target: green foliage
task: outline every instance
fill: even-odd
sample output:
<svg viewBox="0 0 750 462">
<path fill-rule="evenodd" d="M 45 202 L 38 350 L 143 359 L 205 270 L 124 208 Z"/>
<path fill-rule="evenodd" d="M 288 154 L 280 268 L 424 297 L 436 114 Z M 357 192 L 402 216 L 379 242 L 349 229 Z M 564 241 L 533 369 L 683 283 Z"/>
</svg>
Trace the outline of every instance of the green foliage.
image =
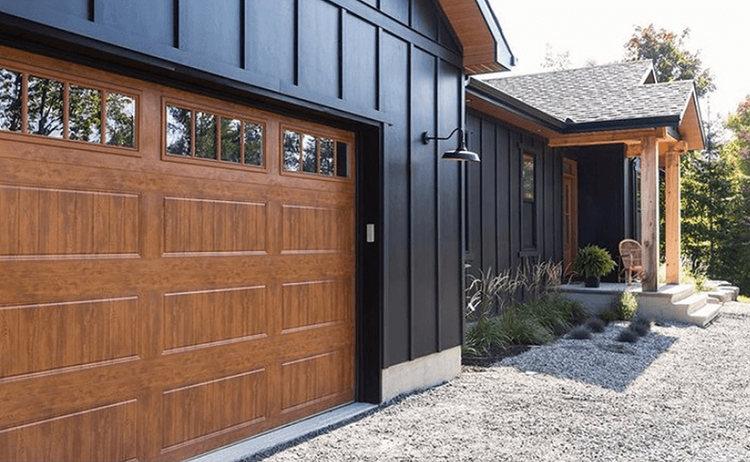
<svg viewBox="0 0 750 462">
<path fill-rule="evenodd" d="M 588 245 L 578 250 L 578 255 L 574 263 L 574 271 L 579 275 L 583 277 L 599 277 L 607 275 L 615 268 L 616 264 L 607 250 L 601 247 L 594 245 Z"/>
<path fill-rule="evenodd" d="M 492 346 L 503 347 L 510 342 L 495 318 L 485 318 L 480 320 L 474 324 L 470 325 L 467 331 L 466 338 L 462 350 L 463 354 L 474 355 L 482 355 L 487 353 Z"/>
<path fill-rule="evenodd" d="M 600 313 L 600 318 L 607 323 L 614 321 L 627 321 L 633 319 L 637 312 L 638 305 L 635 295 L 631 292 L 621 292 L 611 304 L 610 308 Z"/>
<path fill-rule="evenodd" d="M 536 317 L 531 313 L 519 306 L 511 309 L 501 315 L 498 319 L 498 324 L 501 330 L 512 344 L 531 344 L 536 345 L 548 343 L 554 339 L 554 335 L 552 331 L 542 325 Z"/>
<path fill-rule="evenodd" d="M 617 312 L 610 309 L 609 309 L 602 311 L 599 316 L 605 323 L 609 323 L 613 321 L 620 320 L 622 320 L 620 316 Z"/>
<path fill-rule="evenodd" d="M 697 95 L 701 97 L 714 90 L 715 86 L 710 70 L 702 68 L 702 63 L 698 52 L 692 53 L 685 49 L 685 40 L 689 37 L 690 31 L 686 28 L 679 35 L 664 29 L 656 30 L 653 24 L 646 27 L 636 27 L 634 34 L 625 45 L 627 58 L 631 60 L 651 59 L 654 65 L 658 82 L 668 82 L 678 80 L 688 80 L 692 78 L 695 82 Z"/>
</svg>

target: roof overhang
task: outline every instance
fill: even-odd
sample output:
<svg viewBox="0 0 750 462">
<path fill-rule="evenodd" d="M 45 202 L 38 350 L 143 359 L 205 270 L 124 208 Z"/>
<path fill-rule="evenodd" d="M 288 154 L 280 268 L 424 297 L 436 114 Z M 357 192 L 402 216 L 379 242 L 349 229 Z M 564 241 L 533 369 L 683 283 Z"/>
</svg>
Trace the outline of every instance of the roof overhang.
<svg viewBox="0 0 750 462">
<path fill-rule="evenodd" d="M 463 48 L 463 63 L 464 71 L 469 75 L 492 72 L 505 71 L 515 65 L 515 59 L 503 34 L 498 21 L 493 12 L 487 0 L 437 0 Z"/>
<path fill-rule="evenodd" d="M 466 103 L 468 107 L 548 139 L 548 146 L 553 147 L 568 147 L 612 144 L 639 145 L 644 138 L 653 137 L 667 150 L 671 150 L 678 146 L 684 150 L 704 149 L 704 138 L 701 118 L 694 91 L 681 116 L 673 116 L 611 120 L 597 122 L 575 123 L 571 121 L 564 122 L 513 97 L 480 80 L 471 78 L 466 88 Z M 637 149 L 628 151 L 638 153 Z"/>
</svg>

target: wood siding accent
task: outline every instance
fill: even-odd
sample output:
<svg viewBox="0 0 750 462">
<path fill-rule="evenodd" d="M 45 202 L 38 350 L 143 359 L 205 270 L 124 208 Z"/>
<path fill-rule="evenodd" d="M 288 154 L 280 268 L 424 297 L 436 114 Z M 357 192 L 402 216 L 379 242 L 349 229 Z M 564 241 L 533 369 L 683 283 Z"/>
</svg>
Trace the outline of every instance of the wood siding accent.
<svg viewBox="0 0 750 462">
<path fill-rule="evenodd" d="M 138 156 L 121 156 L 104 146 L 99 151 L 87 144 L 0 131 L 0 212 L 10 217 L 0 238 L 0 399 L 0 460 L 181 460 L 348 402 L 355 398 L 356 218 L 354 173 L 347 178 L 285 173 L 282 168 L 281 127 L 293 125 L 311 133 L 320 133 L 346 144 L 351 172 L 358 168 L 355 133 L 14 50 L 0 47 L 0 67 L 13 69 L 19 61 L 53 69 L 81 80 L 111 81 L 139 92 Z M 217 113 L 244 114 L 265 122 L 265 169 L 227 168 L 219 161 L 173 161 L 166 156 L 165 103 L 176 100 L 189 102 L 191 108 L 225 108 Z"/>
<path fill-rule="evenodd" d="M 471 111 L 467 118 L 467 128 L 469 132 L 469 149 L 479 153 L 482 159 L 481 164 L 468 165 L 466 187 L 467 228 L 466 261 L 471 267 L 468 271 L 477 274 L 477 269 L 496 272 L 517 267 L 527 260 L 531 262 L 552 260 L 562 261 L 562 215 L 558 212 L 562 207 L 562 197 L 561 152 L 547 148 L 545 140 L 518 130 L 481 113 Z M 535 203 L 534 230 L 536 234 L 535 245 L 524 244 L 522 224 L 522 164 L 524 155 L 533 155 L 535 160 Z"/>
</svg>

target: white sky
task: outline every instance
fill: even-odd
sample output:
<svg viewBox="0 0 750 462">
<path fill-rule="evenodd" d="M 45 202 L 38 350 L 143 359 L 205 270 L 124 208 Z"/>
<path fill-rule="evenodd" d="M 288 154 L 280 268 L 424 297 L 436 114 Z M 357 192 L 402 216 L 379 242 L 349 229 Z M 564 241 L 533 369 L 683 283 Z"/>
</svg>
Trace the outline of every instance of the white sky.
<svg viewBox="0 0 750 462">
<path fill-rule="evenodd" d="M 517 62 L 511 73 L 520 74 L 545 71 L 541 68 L 549 43 L 554 53 L 570 52 L 571 67 L 583 67 L 589 59 L 601 64 L 624 60 L 625 44 L 633 34 L 636 26 L 646 27 L 650 24 L 677 33 L 688 27 L 691 31 L 685 47 L 692 52 L 699 51 L 704 68 L 710 68 L 717 89 L 710 95 L 708 103 L 701 101 L 701 109 L 705 119 L 709 110 L 712 119 L 735 112 L 738 105 L 750 92 L 750 0 L 710 0 L 699 2 L 695 0 L 672 1 L 658 0 L 574 0 L 567 1 L 539 0 L 489 0 L 493 8 Z"/>
</svg>

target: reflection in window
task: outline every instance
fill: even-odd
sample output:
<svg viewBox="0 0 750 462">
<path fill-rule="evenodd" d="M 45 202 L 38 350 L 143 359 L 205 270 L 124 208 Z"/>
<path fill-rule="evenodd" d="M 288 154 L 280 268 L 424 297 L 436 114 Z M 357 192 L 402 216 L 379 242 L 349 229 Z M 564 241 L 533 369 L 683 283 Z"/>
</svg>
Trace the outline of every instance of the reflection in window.
<svg viewBox="0 0 750 462">
<path fill-rule="evenodd" d="M 63 83 L 55 80 L 33 76 L 29 76 L 28 81 L 28 133 L 35 134 L 58 138 L 63 138 Z"/>
<path fill-rule="evenodd" d="M 263 166 L 263 127 L 262 125 L 249 122 L 245 122 L 245 143 L 244 148 L 245 164 L 250 165 Z"/>
<path fill-rule="evenodd" d="M 337 142 L 336 170 L 337 176 L 342 177 L 348 177 L 349 175 L 348 145 L 345 143 Z"/>
<path fill-rule="evenodd" d="M 191 156 L 191 123 L 192 111 L 172 106 L 167 106 L 166 110 L 167 116 L 167 152 L 170 154 L 185 156 Z"/>
<path fill-rule="evenodd" d="M 216 159 L 216 116 L 207 113 L 197 112 L 195 131 L 195 156 L 201 158 Z"/>
<path fill-rule="evenodd" d="M 303 171 L 310 173 L 317 173 L 317 139 L 313 136 L 305 134 L 303 137 Z"/>
<path fill-rule="evenodd" d="M 108 145 L 129 147 L 135 147 L 135 139 L 134 135 L 135 121 L 135 100 L 131 97 L 116 93 L 108 93 L 106 104 L 106 142 Z"/>
<path fill-rule="evenodd" d="M 534 168 L 534 157 L 530 155 L 523 155 L 523 200 L 528 201 L 534 201 L 535 193 L 534 194 L 535 187 Z"/>
<path fill-rule="evenodd" d="M 324 175 L 333 176 L 334 174 L 334 141 L 329 139 L 322 139 L 320 142 L 320 173 Z"/>
<path fill-rule="evenodd" d="M 20 72 L 15 72 L 0 68 L 0 130 L 13 131 L 18 132 L 22 130 L 22 84 L 23 76 Z"/>
<path fill-rule="evenodd" d="M 300 169 L 300 137 L 298 133 L 288 131 L 284 131 L 284 169 L 287 171 L 298 172 Z"/>
<path fill-rule="evenodd" d="M 221 160 L 236 163 L 241 163 L 241 139 L 242 123 L 236 119 L 221 118 Z"/>
<path fill-rule="evenodd" d="M 68 138 L 72 140 L 77 140 L 97 143 L 101 143 L 101 94 L 99 90 L 71 85 L 69 86 L 69 115 Z"/>
</svg>

